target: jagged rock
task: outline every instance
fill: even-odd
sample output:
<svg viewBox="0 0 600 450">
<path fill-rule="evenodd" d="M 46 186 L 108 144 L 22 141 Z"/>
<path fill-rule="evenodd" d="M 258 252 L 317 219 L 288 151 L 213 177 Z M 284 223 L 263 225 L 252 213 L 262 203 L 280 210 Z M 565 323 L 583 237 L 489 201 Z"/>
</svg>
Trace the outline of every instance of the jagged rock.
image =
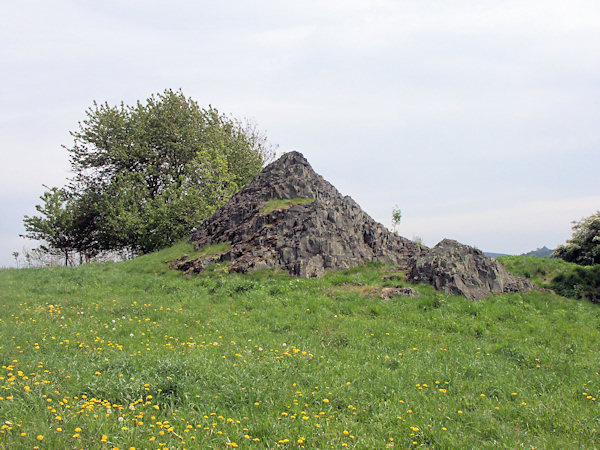
<svg viewBox="0 0 600 450">
<path fill-rule="evenodd" d="M 367 215 L 351 197 L 341 195 L 333 186 L 316 173 L 300 152 L 289 152 L 268 166 L 212 216 L 199 225 L 190 239 L 198 250 L 208 245 L 229 242 L 230 248 L 220 254 L 195 258 L 185 257 L 171 263 L 171 267 L 190 272 L 201 272 L 207 265 L 217 262 L 230 261 L 229 270 L 244 273 L 250 270 L 271 267 L 278 267 L 300 277 L 320 277 L 329 269 L 345 269 L 373 260 L 394 264 L 414 281 L 424 281 L 445 292 L 463 294 L 473 299 L 480 299 L 490 294 L 532 288 L 530 283 L 512 276 L 497 262 L 485 256 L 479 251 L 452 241 L 443 241 L 431 250 L 393 233 Z"/>
<path fill-rule="evenodd" d="M 231 242 L 231 248 L 219 257 L 219 261 L 231 261 L 230 270 L 243 273 L 257 268 L 278 267 L 300 277 L 322 276 L 327 269 L 345 269 L 373 260 L 397 264 L 405 263 L 420 252 L 420 247 L 409 240 L 393 234 L 362 211 L 358 204 L 348 196 L 342 196 L 332 185 L 316 174 L 303 156 L 297 152 L 290 152 L 268 166 L 251 182 L 213 215 L 201 224 L 193 234 L 191 239 L 197 249 L 220 242 Z M 200 272 L 205 265 L 203 260 L 195 262 L 186 260 L 174 263 L 174 267 L 193 272 Z M 291 201 L 284 206 L 266 213 L 265 204 L 275 199 Z"/>
<path fill-rule="evenodd" d="M 531 290 L 533 286 L 528 280 L 511 275 L 499 262 L 485 256 L 480 250 L 461 244 L 454 240 L 444 239 L 434 247 L 413 260 L 413 264 L 409 273 L 409 277 L 412 281 L 429 283 L 436 289 L 449 294 L 459 294 L 464 295 L 474 300 L 480 300 L 494 293 L 509 293 L 527 290 Z"/>
</svg>

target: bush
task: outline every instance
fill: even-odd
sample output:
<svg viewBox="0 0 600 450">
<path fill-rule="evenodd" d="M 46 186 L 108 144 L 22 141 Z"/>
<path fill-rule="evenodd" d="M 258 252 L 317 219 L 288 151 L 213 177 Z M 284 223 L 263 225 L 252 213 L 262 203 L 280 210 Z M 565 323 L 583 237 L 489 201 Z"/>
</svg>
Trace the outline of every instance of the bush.
<svg viewBox="0 0 600 450">
<path fill-rule="evenodd" d="M 567 272 L 558 275 L 551 281 L 550 286 L 557 293 L 566 297 L 577 298 L 585 298 L 595 303 L 600 303 L 600 265 L 596 265 L 589 267 L 577 267 Z"/>
<path fill-rule="evenodd" d="M 572 238 L 564 245 L 559 246 L 554 252 L 552 256 L 557 257 L 569 262 L 573 262 L 582 265 L 589 265 L 600 264 L 600 210 L 594 214 L 574 223 L 573 229 L 574 231 Z"/>
</svg>

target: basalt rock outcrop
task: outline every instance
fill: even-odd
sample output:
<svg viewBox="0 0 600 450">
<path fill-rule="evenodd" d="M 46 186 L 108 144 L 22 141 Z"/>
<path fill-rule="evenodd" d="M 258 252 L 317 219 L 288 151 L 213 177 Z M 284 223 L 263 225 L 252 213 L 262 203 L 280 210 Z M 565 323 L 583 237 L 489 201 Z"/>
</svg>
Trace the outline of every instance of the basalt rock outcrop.
<svg viewBox="0 0 600 450">
<path fill-rule="evenodd" d="M 409 240 L 393 234 L 366 214 L 355 201 L 348 196 L 342 196 L 334 187 L 315 172 L 304 157 L 299 152 L 289 152 L 268 166 L 212 216 L 203 222 L 193 234 L 191 239 L 197 249 L 220 242 L 231 242 L 231 248 L 217 257 L 178 260 L 173 266 L 189 272 L 200 272 L 209 264 L 217 261 L 232 261 L 229 270 L 242 273 L 257 268 L 278 267 L 300 277 L 322 276 L 327 269 L 343 269 L 359 265 L 371 260 L 406 265 L 413 256 L 420 254 L 420 247 Z"/>
<path fill-rule="evenodd" d="M 344 269 L 375 260 L 394 264 L 412 280 L 427 282 L 448 293 L 460 293 L 474 299 L 480 299 L 492 293 L 508 292 L 528 288 L 525 282 L 509 275 L 500 264 L 472 248 L 450 241 L 445 241 L 430 249 L 392 233 L 365 213 L 356 202 L 347 196 L 342 196 L 334 187 L 315 172 L 305 158 L 299 152 L 290 152 L 269 165 L 213 215 L 198 226 L 191 239 L 197 249 L 220 243 L 230 243 L 229 248 L 215 255 L 193 258 L 184 257 L 172 263 L 171 267 L 191 273 L 200 272 L 211 263 L 229 261 L 228 271 L 243 272 L 259 268 L 278 267 L 296 276 L 305 277 L 322 276 L 328 269 Z"/>
<path fill-rule="evenodd" d="M 415 282 L 424 282 L 430 284 L 435 288 L 448 294 L 457 294 L 464 295 L 474 300 L 480 300 L 494 293 L 510 293 L 530 290 L 534 287 L 528 280 L 511 275 L 499 262 L 484 255 L 480 250 L 461 244 L 454 240 L 444 239 L 431 249 L 421 253 L 418 257 L 412 260 L 407 272 L 408 279 Z"/>
</svg>

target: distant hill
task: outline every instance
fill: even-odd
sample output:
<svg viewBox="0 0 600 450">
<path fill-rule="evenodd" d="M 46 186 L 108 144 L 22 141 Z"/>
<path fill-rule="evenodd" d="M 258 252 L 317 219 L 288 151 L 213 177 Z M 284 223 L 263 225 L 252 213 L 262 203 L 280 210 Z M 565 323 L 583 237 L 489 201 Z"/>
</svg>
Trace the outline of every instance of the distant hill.
<svg viewBox="0 0 600 450">
<path fill-rule="evenodd" d="M 508 256 L 507 254 L 491 252 L 484 252 L 485 255 L 491 258 L 494 258 L 504 256 Z"/>
<path fill-rule="evenodd" d="M 548 249 L 545 245 L 544 247 L 536 249 L 536 250 L 521 254 L 520 256 L 531 256 L 544 257 L 548 257 L 555 251 L 552 249 Z"/>
<path fill-rule="evenodd" d="M 545 246 L 544 247 L 525 253 L 520 254 L 519 256 L 531 256 L 544 257 L 548 257 L 555 251 L 552 249 L 550 249 Z M 510 255 L 502 253 L 488 252 L 484 252 L 485 255 L 491 258 L 495 258 L 505 256 L 510 256 Z"/>
</svg>

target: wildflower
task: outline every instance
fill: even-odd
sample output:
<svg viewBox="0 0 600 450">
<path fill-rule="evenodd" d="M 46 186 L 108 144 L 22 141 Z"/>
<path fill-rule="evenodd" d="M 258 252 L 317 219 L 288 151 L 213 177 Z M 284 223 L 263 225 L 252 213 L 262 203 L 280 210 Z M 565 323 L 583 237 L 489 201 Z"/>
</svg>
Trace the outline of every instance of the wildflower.
<svg viewBox="0 0 600 450">
<path fill-rule="evenodd" d="M 36 439 L 39 441 L 42 441 L 44 438 L 44 436 L 40 434 L 41 435 L 37 435 Z"/>
</svg>

